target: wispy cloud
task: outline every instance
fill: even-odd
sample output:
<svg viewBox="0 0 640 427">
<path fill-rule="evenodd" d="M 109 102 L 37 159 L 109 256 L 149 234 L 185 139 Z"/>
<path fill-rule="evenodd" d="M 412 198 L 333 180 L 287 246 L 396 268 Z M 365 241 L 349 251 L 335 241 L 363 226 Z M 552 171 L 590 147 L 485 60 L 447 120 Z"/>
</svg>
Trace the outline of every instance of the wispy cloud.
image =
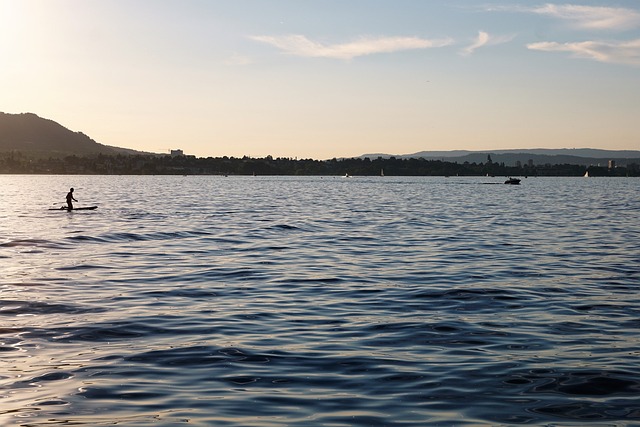
<svg viewBox="0 0 640 427">
<path fill-rule="evenodd" d="M 243 55 L 235 54 L 230 57 L 225 60 L 224 59 L 224 64 L 230 66 L 242 66 L 251 64 L 252 62 L 251 58 L 248 57 Z"/>
<path fill-rule="evenodd" d="M 453 43 L 453 39 L 427 39 L 416 37 L 362 37 L 351 42 L 336 44 L 326 44 L 313 41 L 302 35 L 286 35 L 284 36 L 252 36 L 251 39 L 272 45 L 287 54 L 304 57 L 315 57 L 341 59 L 352 59 L 356 57 L 381 53 L 389 53 L 401 51 L 442 47 Z"/>
<path fill-rule="evenodd" d="M 567 4 L 561 5 L 549 4 L 531 9 L 533 13 L 550 16 L 571 22 L 576 26 L 581 28 L 602 30 L 606 29 L 619 30 L 634 28 L 640 26 L 640 12 L 632 9 L 615 7 L 602 7 Z"/>
<path fill-rule="evenodd" d="M 569 43 L 546 42 L 532 43 L 527 45 L 528 49 L 549 52 L 570 52 L 574 58 L 584 58 L 606 63 L 613 63 L 640 66 L 640 39 L 636 39 L 629 41 L 616 42 L 593 41 L 588 41 Z"/>
<path fill-rule="evenodd" d="M 478 35 L 474 41 L 468 46 L 462 49 L 460 53 L 463 55 L 469 55 L 473 53 L 478 49 L 485 46 L 496 45 L 506 43 L 512 40 L 516 37 L 514 35 L 506 36 L 493 36 L 483 31 L 479 31 Z"/>
<path fill-rule="evenodd" d="M 635 28 L 640 28 L 640 11 L 634 9 L 618 7 L 592 6 L 569 4 L 558 4 L 548 3 L 543 5 L 534 7 L 524 6 L 495 6 L 486 8 L 489 11 L 507 11 L 538 14 L 551 17 L 565 21 L 570 22 L 574 27 L 586 29 L 601 30 L 625 30 Z"/>
</svg>

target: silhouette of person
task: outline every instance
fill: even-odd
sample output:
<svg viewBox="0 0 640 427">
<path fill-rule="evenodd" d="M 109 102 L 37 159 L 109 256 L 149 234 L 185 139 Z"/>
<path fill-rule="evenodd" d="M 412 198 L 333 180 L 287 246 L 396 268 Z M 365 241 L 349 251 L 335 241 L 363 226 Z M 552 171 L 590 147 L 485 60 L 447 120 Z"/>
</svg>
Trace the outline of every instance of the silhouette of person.
<svg viewBox="0 0 640 427">
<path fill-rule="evenodd" d="M 68 210 L 73 210 L 73 205 L 72 201 L 77 201 L 73 196 L 73 194 L 74 188 L 70 188 L 70 190 L 67 195 L 66 197 L 67 207 Z"/>
</svg>

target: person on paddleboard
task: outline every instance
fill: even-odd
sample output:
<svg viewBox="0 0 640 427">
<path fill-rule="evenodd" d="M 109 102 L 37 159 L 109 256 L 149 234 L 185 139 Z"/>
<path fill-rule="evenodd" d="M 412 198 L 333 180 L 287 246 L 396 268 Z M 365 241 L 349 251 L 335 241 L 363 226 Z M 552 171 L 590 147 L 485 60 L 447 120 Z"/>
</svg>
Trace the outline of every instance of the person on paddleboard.
<svg viewBox="0 0 640 427">
<path fill-rule="evenodd" d="M 73 210 L 73 205 L 72 201 L 77 201 L 73 196 L 74 188 L 70 188 L 70 190 L 67 195 L 66 197 L 67 207 L 68 210 Z"/>
</svg>

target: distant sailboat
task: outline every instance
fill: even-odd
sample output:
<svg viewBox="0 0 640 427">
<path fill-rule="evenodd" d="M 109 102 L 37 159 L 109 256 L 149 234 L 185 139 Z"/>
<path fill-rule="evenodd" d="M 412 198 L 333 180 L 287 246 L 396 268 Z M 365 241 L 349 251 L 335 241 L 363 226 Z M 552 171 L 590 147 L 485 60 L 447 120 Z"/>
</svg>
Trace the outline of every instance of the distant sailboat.
<svg viewBox="0 0 640 427">
<path fill-rule="evenodd" d="M 380 176 L 383 177 L 385 176 L 384 173 L 383 169 L 381 169 Z"/>
<path fill-rule="evenodd" d="M 587 177 L 588 179 L 589 175 L 589 171 L 587 170 L 584 175 L 584 177 Z"/>
</svg>

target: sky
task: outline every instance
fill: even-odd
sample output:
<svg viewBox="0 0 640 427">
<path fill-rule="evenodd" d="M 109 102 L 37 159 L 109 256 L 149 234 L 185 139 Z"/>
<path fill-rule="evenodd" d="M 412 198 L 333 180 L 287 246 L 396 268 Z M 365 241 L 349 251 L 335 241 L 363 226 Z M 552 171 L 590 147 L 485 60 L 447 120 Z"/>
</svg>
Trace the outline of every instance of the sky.
<svg viewBox="0 0 640 427">
<path fill-rule="evenodd" d="M 560 2 L 513 1 L 423 0 L 0 0 L 0 111 L 12 114 L 30 112 L 86 134 L 101 144 L 159 153 L 175 149 L 200 157 L 241 156 L 328 159 L 374 153 L 410 154 L 422 151 L 536 148 L 596 148 L 640 151 L 640 0 Z"/>
</svg>

